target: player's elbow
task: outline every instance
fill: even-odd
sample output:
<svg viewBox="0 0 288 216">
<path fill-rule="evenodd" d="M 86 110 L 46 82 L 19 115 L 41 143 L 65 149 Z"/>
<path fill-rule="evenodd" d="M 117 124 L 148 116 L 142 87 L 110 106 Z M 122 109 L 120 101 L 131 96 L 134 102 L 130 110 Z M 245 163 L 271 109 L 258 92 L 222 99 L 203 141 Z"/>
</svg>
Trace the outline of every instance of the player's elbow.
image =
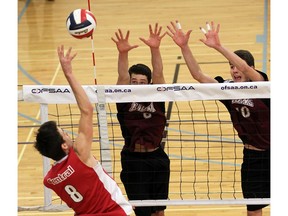
<svg viewBox="0 0 288 216">
<path fill-rule="evenodd" d="M 87 111 L 88 113 L 92 113 L 93 115 L 94 108 L 91 103 L 88 105 L 87 106 Z"/>
<path fill-rule="evenodd" d="M 245 62 L 244 62 L 238 66 L 237 69 L 240 71 L 244 72 L 248 72 L 251 67 L 252 66 L 250 66 Z"/>
<path fill-rule="evenodd" d="M 90 102 L 89 104 L 88 104 L 81 109 L 81 113 L 87 115 L 93 115 L 94 108 Z"/>
<path fill-rule="evenodd" d="M 193 78 L 194 79 L 201 83 L 202 82 L 204 77 L 201 71 L 196 72 L 198 73 L 191 73 L 191 74 Z"/>
</svg>

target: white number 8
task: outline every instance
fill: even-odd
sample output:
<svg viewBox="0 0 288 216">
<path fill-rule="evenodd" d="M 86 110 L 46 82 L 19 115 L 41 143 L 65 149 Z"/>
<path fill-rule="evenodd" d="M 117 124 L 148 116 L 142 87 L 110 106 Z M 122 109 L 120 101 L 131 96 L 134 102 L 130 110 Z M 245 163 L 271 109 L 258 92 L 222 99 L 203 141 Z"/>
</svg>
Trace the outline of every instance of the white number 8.
<svg viewBox="0 0 288 216">
<path fill-rule="evenodd" d="M 79 202 L 83 200 L 83 196 L 71 185 L 66 185 L 65 187 L 65 191 L 70 195 L 71 199 L 75 202 Z"/>
</svg>

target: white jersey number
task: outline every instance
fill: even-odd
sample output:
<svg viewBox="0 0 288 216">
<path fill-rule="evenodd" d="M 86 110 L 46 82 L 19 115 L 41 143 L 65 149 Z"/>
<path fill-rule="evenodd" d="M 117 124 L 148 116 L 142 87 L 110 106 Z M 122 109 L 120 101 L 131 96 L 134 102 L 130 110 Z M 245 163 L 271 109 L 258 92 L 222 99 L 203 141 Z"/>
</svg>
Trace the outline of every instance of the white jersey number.
<svg viewBox="0 0 288 216">
<path fill-rule="evenodd" d="M 65 188 L 65 190 L 69 195 L 74 202 L 81 202 L 83 200 L 83 196 L 71 185 L 66 185 Z"/>
<path fill-rule="evenodd" d="M 243 117 L 246 118 L 250 117 L 251 113 L 250 115 L 250 111 L 248 107 L 246 106 L 242 106 L 240 109 L 240 111 Z M 239 113 L 239 108 L 237 108 L 236 109 Z"/>
</svg>

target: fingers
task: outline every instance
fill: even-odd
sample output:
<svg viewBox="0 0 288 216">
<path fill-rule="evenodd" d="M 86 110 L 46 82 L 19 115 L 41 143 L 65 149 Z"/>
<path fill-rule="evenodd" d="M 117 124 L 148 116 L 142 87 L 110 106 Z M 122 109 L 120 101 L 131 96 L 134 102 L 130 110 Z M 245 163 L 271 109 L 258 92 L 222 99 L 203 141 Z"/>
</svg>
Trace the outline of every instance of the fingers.
<svg viewBox="0 0 288 216">
<path fill-rule="evenodd" d="M 158 23 L 155 24 L 155 29 L 154 30 L 155 34 L 160 35 L 162 29 L 161 25 L 158 30 Z"/>
<path fill-rule="evenodd" d="M 118 42 L 112 37 L 111 36 L 111 40 L 115 42 L 116 43 Z"/>
<path fill-rule="evenodd" d="M 174 22 L 170 22 L 170 24 L 171 24 L 173 28 L 172 30 L 171 26 L 168 26 L 167 27 L 169 31 L 169 32 L 166 33 L 171 37 L 173 37 L 174 33 L 175 35 L 175 29 L 174 31 L 175 27 L 175 26 Z"/>
<path fill-rule="evenodd" d="M 63 59 L 63 61 L 65 57 L 65 59 L 69 59 L 69 57 L 72 61 L 74 59 L 77 54 L 78 53 L 73 53 L 75 54 L 71 55 L 72 47 L 69 48 L 64 58 L 64 45 L 60 45 L 62 46 L 57 47 L 58 56 L 60 60 Z"/>
<path fill-rule="evenodd" d="M 72 49 L 72 47 L 70 47 L 67 52 L 66 55 L 66 57 L 70 56 L 71 51 Z"/>
<path fill-rule="evenodd" d="M 160 26 L 158 31 L 157 35 L 160 35 L 162 30 L 162 26 Z"/>
<path fill-rule="evenodd" d="M 168 31 L 166 32 L 168 35 L 169 36 L 172 38 L 173 38 L 173 35 L 169 32 Z"/>
<path fill-rule="evenodd" d="M 64 56 L 64 45 L 61 45 L 61 46 L 57 48 L 58 55 L 59 59 L 63 58 Z"/>
<path fill-rule="evenodd" d="M 175 23 L 171 21 L 170 23 L 172 26 L 174 28 L 171 28 L 171 26 L 167 26 L 167 27 L 172 34 L 175 34 L 175 32 L 177 28 L 176 29 L 176 24 Z"/>
<path fill-rule="evenodd" d="M 205 40 L 204 39 L 200 39 L 198 40 L 205 44 Z"/>
<path fill-rule="evenodd" d="M 207 35 L 206 34 L 211 31 L 214 32 L 218 33 L 220 28 L 220 24 L 218 24 L 216 29 L 215 31 L 215 26 L 213 21 L 211 21 L 211 26 L 208 21 L 207 23 L 206 21 L 206 29 L 202 28 L 204 27 L 199 27 L 199 28 L 203 33 L 203 34 Z"/>
<path fill-rule="evenodd" d="M 175 31 L 180 30 L 182 30 L 182 28 L 180 23 L 177 19 L 174 24 L 174 22 L 170 22 L 173 27 L 173 28 Z"/>
<path fill-rule="evenodd" d="M 202 32 L 202 33 L 206 35 L 207 33 L 208 32 L 211 31 L 211 27 L 209 23 L 210 22 L 206 22 L 206 27 L 207 31 L 202 27 L 199 27 L 199 28 Z M 212 26 L 212 30 L 214 28 L 213 24 Z"/>
<path fill-rule="evenodd" d="M 181 25 L 178 21 L 177 19 L 176 23 L 176 27 L 179 31 L 180 30 L 182 29 Z"/>
<path fill-rule="evenodd" d="M 168 33 L 166 32 L 164 33 L 160 36 L 160 40 L 161 39 Z"/>
<path fill-rule="evenodd" d="M 202 34 L 207 34 L 207 32 L 203 27 L 199 27 L 199 29 L 204 33 Z"/>
<path fill-rule="evenodd" d="M 121 39 L 119 38 L 123 38 L 122 32 L 119 28 L 117 33 L 116 31 L 115 34 L 115 35 L 118 41 Z"/>
<path fill-rule="evenodd" d="M 144 38 L 142 37 L 139 37 L 139 41 L 140 40 L 145 43 L 148 41 Z"/>
<path fill-rule="evenodd" d="M 73 60 L 77 54 L 78 53 L 74 53 L 71 57 L 71 60 Z"/>
<path fill-rule="evenodd" d="M 128 30 L 125 37 L 125 40 L 128 40 L 130 33 L 130 31 Z M 123 38 L 122 31 L 121 33 L 121 38 Z"/>
<path fill-rule="evenodd" d="M 169 31 L 169 32 L 166 33 L 171 37 L 173 37 L 173 35 L 175 35 L 177 31 L 181 31 L 182 33 L 182 27 L 179 21 L 177 20 L 174 22 L 170 21 L 172 22 L 170 22 L 171 26 L 167 26 L 167 27 Z"/>
<path fill-rule="evenodd" d="M 171 21 L 170 23 L 172 26 L 174 30 L 178 29 L 176 28 L 176 24 L 175 23 Z"/>
<path fill-rule="evenodd" d="M 206 27 L 208 32 L 209 31 L 211 30 L 211 26 L 210 26 L 209 22 L 206 22 Z M 212 24 L 213 26 L 213 21 Z M 214 30 L 214 25 L 213 28 Z"/>
<path fill-rule="evenodd" d="M 189 38 L 192 31 L 193 30 L 188 30 L 186 34 L 186 38 L 187 36 Z"/>
<path fill-rule="evenodd" d="M 117 40 L 112 37 L 111 38 L 116 44 L 118 39 L 119 42 L 120 38 L 120 35 L 119 37 L 120 32 L 122 34 L 121 30 L 119 28 L 117 33 L 116 31 L 115 33 L 115 37 L 116 35 Z M 119 32 L 119 35 L 118 33 Z"/>
<path fill-rule="evenodd" d="M 150 35 L 154 33 L 153 32 L 151 24 L 149 24 L 149 29 Z M 156 26 L 155 24 L 155 28 L 156 30 Z"/>
<path fill-rule="evenodd" d="M 57 51 L 59 59 L 62 55 L 63 57 L 63 45 L 59 46 L 61 47 L 58 46 Z"/>
<path fill-rule="evenodd" d="M 218 33 L 220 29 L 220 24 L 217 24 L 216 30 L 215 31 L 215 26 L 213 21 L 211 21 L 212 31 L 214 31 Z"/>
<path fill-rule="evenodd" d="M 216 32 L 219 33 L 220 28 L 220 24 L 217 24 Z"/>
<path fill-rule="evenodd" d="M 120 41 L 121 40 L 128 40 L 130 33 L 130 31 L 128 30 L 125 36 L 125 37 L 124 39 L 123 34 L 121 30 L 122 29 L 118 29 L 118 32 L 115 32 L 115 37 L 116 35 L 117 41 L 115 38 L 111 37 L 112 41 L 114 41 L 116 43 Z"/>
<path fill-rule="evenodd" d="M 162 36 L 161 34 L 162 28 L 163 27 L 158 25 L 160 24 L 156 23 L 155 22 L 154 31 L 153 30 L 151 24 L 149 24 L 149 29 L 150 35 L 157 35 L 161 38 L 163 38 L 164 37 L 166 33 L 165 32 Z"/>
</svg>

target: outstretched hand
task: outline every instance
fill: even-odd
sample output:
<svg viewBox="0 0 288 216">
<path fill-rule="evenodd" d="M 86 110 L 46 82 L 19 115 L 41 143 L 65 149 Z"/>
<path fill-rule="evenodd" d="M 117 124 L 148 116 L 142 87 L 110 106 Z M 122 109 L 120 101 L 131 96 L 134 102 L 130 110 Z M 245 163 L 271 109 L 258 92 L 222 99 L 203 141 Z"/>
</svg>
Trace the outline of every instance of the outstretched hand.
<svg viewBox="0 0 288 216">
<path fill-rule="evenodd" d="M 205 37 L 205 39 L 200 39 L 200 41 L 204 43 L 207 46 L 212 48 L 216 48 L 220 46 L 222 46 L 221 45 L 218 33 L 219 33 L 220 28 L 220 24 L 217 25 L 216 30 L 215 27 L 214 22 L 212 21 L 210 26 L 209 22 L 206 22 L 206 26 L 207 30 L 206 30 L 202 27 L 200 27 L 200 30 L 204 33 Z"/>
<path fill-rule="evenodd" d="M 78 53 L 74 53 L 72 56 L 71 53 L 72 47 L 69 48 L 65 56 L 64 53 L 64 47 L 62 44 L 61 46 L 57 48 L 58 55 L 61 66 L 63 71 L 65 75 L 72 73 L 72 67 L 71 63 L 74 58 L 77 54 Z"/>
<path fill-rule="evenodd" d="M 162 27 L 163 26 L 158 26 L 158 23 L 155 23 L 154 32 L 150 23 L 149 26 L 149 30 L 150 34 L 148 39 L 147 40 L 142 37 L 138 38 L 144 43 L 151 48 L 159 48 L 162 38 L 166 35 L 166 31 L 165 33 L 161 35 Z"/>
<path fill-rule="evenodd" d="M 126 52 L 130 51 L 130 50 L 138 47 L 138 45 L 130 45 L 128 39 L 129 39 L 130 31 L 128 30 L 125 37 L 124 37 L 122 32 L 121 29 L 118 29 L 118 32 L 115 32 L 116 39 L 115 40 L 112 36 L 111 38 L 115 43 L 119 52 L 122 53 L 122 52 Z"/>
<path fill-rule="evenodd" d="M 169 31 L 167 33 L 180 48 L 188 44 L 188 43 L 192 30 L 188 30 L 186 34 L 183 32 L 180 23 L 178 21 L 174 22 L 171 21 L 171 26 L 167 26 L 167 27 Z"/>
</svg>

